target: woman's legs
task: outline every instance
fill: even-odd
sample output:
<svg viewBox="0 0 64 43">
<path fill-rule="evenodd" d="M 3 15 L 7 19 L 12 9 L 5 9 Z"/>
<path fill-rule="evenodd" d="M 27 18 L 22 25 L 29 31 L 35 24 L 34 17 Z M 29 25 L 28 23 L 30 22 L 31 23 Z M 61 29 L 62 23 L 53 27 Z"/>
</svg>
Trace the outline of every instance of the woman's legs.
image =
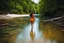
<svg viewBox="0 0 64 43">
<path fill-rule="evenodd" d="M 31 23 L 31 30 L 33 30 L 33 23 Z"/>
</svg>

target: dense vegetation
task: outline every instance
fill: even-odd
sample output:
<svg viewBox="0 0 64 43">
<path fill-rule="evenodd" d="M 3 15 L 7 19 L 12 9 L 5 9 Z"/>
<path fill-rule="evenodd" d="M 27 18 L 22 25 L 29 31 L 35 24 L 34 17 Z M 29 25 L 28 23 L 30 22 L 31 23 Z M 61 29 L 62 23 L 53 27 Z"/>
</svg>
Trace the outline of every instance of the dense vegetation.
<svg viewBox="0 0 64 43">
<path fill-rule="evenodd" d="M 38 13 L 42 14 L 42 16 L 52 17 L 63 16 L 64 12 L 64 0 L 39 0 L 41 1 L 37 4 L 34 2 L 30 0 L 0 0 L 0 13 L 12 13 L 21 14 L 25 14 L 26 13 L 27 14 L 31 12 L 32 11 L 36 13 Z"/>
<path fill-rule="evenodd" d="M 64 0 L 40 0 L 39 5 L 39 13 L 43 14 L 42 15 L 42 16 L 51 17 L 56 17 L 63 16 L 64 14 Z"/>
<path fill-rule="evenodd" d="M 30 0 L 0 0 L 0 13 L 16 13 L 20 14 L 27 13 L 27 14 L 31 12 L 31 11 L 35 11 L 33 12 L 38 13 L 36 12 L 37 8 L 37 4 Z"/>
</svg>

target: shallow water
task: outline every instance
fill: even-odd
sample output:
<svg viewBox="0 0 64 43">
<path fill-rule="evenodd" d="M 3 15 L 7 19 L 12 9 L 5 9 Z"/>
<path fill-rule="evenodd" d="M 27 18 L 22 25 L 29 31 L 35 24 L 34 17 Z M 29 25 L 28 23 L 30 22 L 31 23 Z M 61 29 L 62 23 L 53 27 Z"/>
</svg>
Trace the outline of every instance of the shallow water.
<svg viewBox="0 0 64 43">
<path fill-rule="evenodd" d="M 40 19 L 39 18 L 35 17 L 35 22 L 34 21 L 33 32 L 31 32 L 31 25 L 28 18 L 19 18 L 19 20 L 18 20 L 15 18 L 16 20 L 14 21 L 14 23 L 13 22 L 11 22 L 12 24 L 10 24 L 10 26 L 7 27 L 5 27 L 6 29 L 3 28 L 1 32 L 4 32 L 5 35 L 6 35 L 5 33 L 7 32 L 9 35 L 10 33 L 15 33 L 11 35 L 4 36 L 4 35 L 2 36 L 0 35 L 0 40 L 2 40 L 0 41 L 1 43 L 64 43 L 64 32 L 62 31 L 62 28 L 52 23 L 48 22 L 45 23 L 44 22 L 40 22 Z M 10 22 L 9 19 L 8 22 Z M 12 21 L 15 19 L 11 20 Z M 17 23 L 16 21 L 18 21 Z M 14 24 L 14 23 L 16 23 Z M 13 31 L 11 32 L 11 31 Z M 13 25 L 13 26 L 12 26 Z M 16 26 L 15 25 L 16 25 Z M 7 31 L 8 31 L 8 32 Z M 10 32 L 10 33 L 9 33 Z M 2 33 L 1 33 L 2 34 Z M 4 39 L 4 40 L 3 40 Z"/>
</svg>

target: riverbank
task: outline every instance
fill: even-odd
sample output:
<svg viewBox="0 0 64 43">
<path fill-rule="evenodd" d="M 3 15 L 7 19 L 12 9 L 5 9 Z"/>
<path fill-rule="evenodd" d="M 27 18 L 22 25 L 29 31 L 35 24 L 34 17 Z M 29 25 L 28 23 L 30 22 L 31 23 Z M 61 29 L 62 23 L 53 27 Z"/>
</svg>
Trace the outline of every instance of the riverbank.
<svg viewBox="0 0 64 43">
<path fill-rule="evenodd" d="M 9 19 L 19 17 L 25 17 L 23 18 L 29 17 L 29 14 L 8 14 L 6 15 L 0 15 L 0 19 Z M 39 17 L 41 15 L 39 14 L 35 14 L 34 13 L 35 17 Z"/>
<path fill-rule="evenodd" d="M 17 17 L 29 17 L 29 14 L 21 14 L 23 15 L 17 14 L 9 14 L 5 15 L 0 15 L 0 19 L 9 19 Z"/>
<path fill-rule="evenodd" d="M 62 27 L 64 27 L 64 16 L 60 16 L 62 17 L 58 17 L 46 20 L 41 20 L 44 22 L 50 22 Z"/>
</svg>

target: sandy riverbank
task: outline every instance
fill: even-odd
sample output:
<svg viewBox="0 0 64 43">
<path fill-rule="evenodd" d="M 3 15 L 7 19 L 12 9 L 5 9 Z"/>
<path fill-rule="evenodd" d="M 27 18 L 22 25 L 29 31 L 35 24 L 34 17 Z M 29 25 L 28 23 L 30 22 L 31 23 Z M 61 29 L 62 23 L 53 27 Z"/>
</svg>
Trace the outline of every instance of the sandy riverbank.
<svg viewBox="0 0 64 43">
<path fill-rule="evenodd" d="M 0 19 L 9 19 L 17 17 L 29 17 L 29 15 L 27 14 L 21 14 L 23 15 L 17 14 L 8 14 L 6 15 L 0 15 Z"/>
</svg>

